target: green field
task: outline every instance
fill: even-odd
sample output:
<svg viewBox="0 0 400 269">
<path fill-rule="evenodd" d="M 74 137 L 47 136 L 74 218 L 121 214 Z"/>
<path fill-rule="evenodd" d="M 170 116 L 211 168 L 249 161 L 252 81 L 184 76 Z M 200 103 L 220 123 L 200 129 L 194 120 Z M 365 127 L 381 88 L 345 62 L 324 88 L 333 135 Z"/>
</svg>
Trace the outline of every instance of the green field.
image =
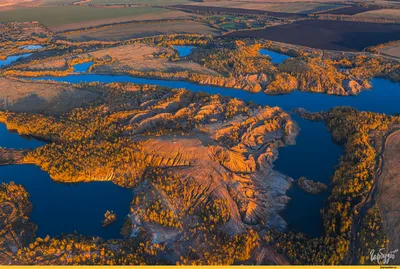
<svg viewBox="0 0 400 269">
<path fill-rule="evenodd" d="M 20 8 L 13 10 L 0 12 L 0 22 L 6 22 L 15 21 L 19 22 L 28 21 L 38 21 L 47 26 L 58 26 L 66 24 L 77 23 L 96 20 L 106 19 L 147 14 L 158 14 L 168 12 L 168 10 L 155 8 L 144 7 L 122 8 L 94 8 L 83 6 L 54 6 L 50 7 L 26 8 Z"/>
</svg>

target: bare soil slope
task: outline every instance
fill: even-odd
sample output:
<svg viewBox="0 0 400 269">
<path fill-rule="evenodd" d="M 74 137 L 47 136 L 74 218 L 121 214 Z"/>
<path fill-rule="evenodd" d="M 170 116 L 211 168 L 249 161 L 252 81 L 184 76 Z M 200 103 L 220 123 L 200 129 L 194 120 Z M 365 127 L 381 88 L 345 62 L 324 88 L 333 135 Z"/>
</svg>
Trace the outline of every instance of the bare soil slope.
<svg viewBox="0 0 400 269">
<path fill-rule="evenodd" d="M 91 71 L 103 73 L 114 72 L 120 72 L 132 70 L 144 72 L 155 71 L 173 72 L 180 71 L 186 71 L 207 74 L 215 74 L 215 72 L 203 67 L 199 64 L 193 62 L 183 61 L 172 62 L 165 58 L 155 56 L 155 54 L 164 53 L 174 53 L 172 49 L 141 44 L 133 44 L 99 50 L 91 53 L 80 54 L 74 57 L 85 58 L 92 57 L 102 59 L 111 57 L 112 61 L 108 64 L 97 66 Z M 62 58 L 60 59 L 52 60 L 30 66 L 30 69 L 61 69 L 66 68 L 65 64 L 67 59 Z"/>
<path fill-rule="evenodd" d="M 46 83 L 28 83 L 1 78 L 0 79 L 0 110 L 6 110 L 16 112 L 39 112 L 51 110 L 56 113 L 61 113 L 83 105 L 84 104 L 93 101 L 100 96 L 97 93 L 81 89 L 66 85 Z"/>
<path fill-rule="evenodd" d="M 388 138 L 386 144 L 386 149 L 384 153 L 384 166 L 381 177 L 382 187 L 378 200 L 384 222 L 384 228 L 389 240 L 389 251 L 392 251 L 400 247 L 400 236 L 399 238 L 400 230 L 400 132 L 397 132 Z M 391 264 L 400 264 L 400 256 L 397 252 L 395 260 L 391 260 Z"/>
</svg>

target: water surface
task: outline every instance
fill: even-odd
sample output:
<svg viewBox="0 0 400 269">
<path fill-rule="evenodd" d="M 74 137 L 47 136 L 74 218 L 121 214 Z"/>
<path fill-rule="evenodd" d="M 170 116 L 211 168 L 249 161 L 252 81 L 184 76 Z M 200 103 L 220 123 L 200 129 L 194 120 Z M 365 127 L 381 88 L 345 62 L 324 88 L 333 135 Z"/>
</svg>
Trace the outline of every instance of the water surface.
<svg viewBox="0 0 400 269">
<path fill-rule="evenodd" d="M 36 148 L 45 145 L 45 142 L 39 141 L 39 140 L 28 137 L 24 137 L 19 135 L 15 132 L 11 132 L 6 128 L 5 124 L 0 124 L 0 147 L 7 148 L 21 149 L 26 148 Z"/>
<path fill-rule="evenodd" d="M 10 56 L 5 59 L 6 60 L 0 60 L 0 67 L 3 67 L 8 65 L 16 61 L 21 58 L 29 57 L 32 54 L 30 53 L 25 53 L 27 54 L 16 55 Z"/>
<path fill-rule="evenodd" d="M 23 165 L 12 165 L 0 166 L 0 182 L 8 183 L 12 181 L 18 184 L 22 184 L 30 195 L 30 200 L 34 206 L 31 215 L 31 221 L 38 225 L 37 236 L 44 237 L 47 235 L 53 236 L 57 236 L 63 233 L 72 233 L 76 231 L 80 234 L 90 236 L 100 236 L 105 239 L 116 238 L 121 238 L 120 229 L 122 228 L 125 217 L 129 212 L 130 203 L 133 196 L 132 191 L 126 188 L 122 188 L 110 182 L 97 182 L 70 184 L 57 183 L 52 180 L 48 174 L 35 165 L 21 164 Z M 0 146 L 10 148 L 34 148 L 44 145 L 44 142 L 32 138 L 28 140 L 15 133 L 8 132 L 4 124 L 0 124 Z M 109 226 L 105 228 L 101 228 L 101 221 L 106 210 L 113 210 L 117 215 L 117 220 Z"/>
<path fill-rule="evenodd" d="M 268 95 L 262 92 L 258 93 L 253 93 L 238 89 L 227 88 L 204 85 L 181 81 L 141 78 L 123 75 L 76 74 L 78 75 L 70 75 L 62 77 L 43 77 L 33 78 L 33 80 L 50 80 L 73 83 L 92 82 L 112 83 L 113 82 L 127 82 L 139 84 L 149 84 L 174 88 L 184 88 L 196 92 L 206 92 L 212 94 L 220 94 L 225 96 L 234 97 L 247 101 L 251 101 L 261 105 L 278 106 L 288 111 L 300 107 L 313 112 L 325 111 L 337 106 L 350 106 L 363 111 L 370 111 L 374 112 L 392 114 L 400 111 L 399 100 L 400 102 L 400 84 L 381 78 L 375 78 L 371 80 L 372 85 L 372 89 L 363 91 L 357 96 L 342 96 L 330 95 L 323 93 L 317 93 L 296 91 L 289 94 L 273 95 Z"/>
<path fill-rule="evenodd" d="M 187 46 L 175 45 L 177 46 L 173 46 L 175 50 L 177 50 L 180 57 L 185 57 L 191 54 L 192 50 L 195 47 L 193 46 Z"/>
<path fill-rule="evenodd" d="M 279 154 L 278 158 L 274 163 L 274 169 L 297 180 L 299 178 L 303 176 L 314 181 L 319 181 L 329 186 L 337 164 L 341 155 L 343 154 L 343 148 L 332 141 L 331 135 L 326 129 L 324 122 L 314 122 L 305 120 L 296 115 L 292 115 L 293 119 L 298 123 L 301 128 L 299 135 L 296 138 L 296 145 L 282 148 L 279 149 Z M 320 210 L 325 207 L 325 202 L 330 193 L 330 189 L 327 191 L 317 195 L 308 193 L 302 190 L 298 187 L 297 183 L 293 183 L 292 187 L 288 190 L 287 194 L 291 199 L 282 214 L 288 225 L 289 230 L 306 233 L 311 236 L 319 236 L 323 234 L 323 228 Z"/>
<path fill-rule="evenodd" d="M 93 64 L 93 62 L 87 62 L 83 63 L 77 64 L 73 66 L 74 70 L 74 72 L 79 73 L 87 73 L 89 69 Z"/>
<path fill-rule="evenodd" d="M 23 45 L 25 46 L 21 46 L 20 48 L 26 50 L 37 50 L 43 48 L 43 46 L 41 45 Z"/>
<path fill-rule="evenodd" d="M 290 56 L 280 53 L 275 52 L 270 50 L 264 49 L 260 49 L 259 52 L 262 55 L 266 55 L 270 57 L 271 58 L 271 62 L 275 64 L 279 64 L 283 63 L 285 59 L 291 58 Z"/>
</svg>

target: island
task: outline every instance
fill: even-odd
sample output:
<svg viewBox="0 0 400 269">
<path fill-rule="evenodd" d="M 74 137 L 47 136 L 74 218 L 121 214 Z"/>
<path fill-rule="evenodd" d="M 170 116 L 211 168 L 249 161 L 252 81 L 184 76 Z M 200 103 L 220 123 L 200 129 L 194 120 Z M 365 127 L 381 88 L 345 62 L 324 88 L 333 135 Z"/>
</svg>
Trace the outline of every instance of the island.
<svg viewBox="0 0 400 269">
<path fill-rule="evenodd" d="M 106 227 L 113 223 L 117 218 L 117 215 L 112 211 L 107 210 L 105 214 L 104 215 L 104 219 L 102 221 L 102 227 Z"/>
<path fill-rule="evenodd" d="M 309 193 L 314 194 L 318 194 L 327 190 L 327 186 L 324 184 L 320 182 L 316 182 L 308 179 L 304 177 L 300 177 L 296 182 L 301 189 Z"/>
</svg>

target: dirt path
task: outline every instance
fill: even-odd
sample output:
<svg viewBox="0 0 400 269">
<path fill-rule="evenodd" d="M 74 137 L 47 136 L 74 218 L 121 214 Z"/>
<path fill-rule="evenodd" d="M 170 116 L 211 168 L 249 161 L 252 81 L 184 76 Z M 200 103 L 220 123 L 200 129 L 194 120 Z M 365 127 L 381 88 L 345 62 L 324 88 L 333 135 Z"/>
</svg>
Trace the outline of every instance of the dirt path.
<svg viewBox="0 0 400 269">
<path fill-rule="evenodd" d="M 352 225 L 351 244 L 348 256 L 346 260 L 346 264 L 359 264 L 359 259 L 357 253 L 359 246 L 359 240 L 358 235 L 359 229 L 364 218 L 368 210 L 374 206 L 379 196 L 379 197 L 386 196 L 382 194 L 382 187 L 385 176 L 382 177 L 382 171 L 390 170 L 397 167 L 389 165 L 385 166 L 385 162 L 391 161 L 394 157 L 394 161 L 398 161 L 400 157 L 400 152 L 397 152 L 397 156 L 386 152 L 387 148 L 391 149 L 392 147 L 391 143 L 388 141 L 392 141 L 393 137 L 400 137 L 400 127 L 396 127 L 389 131 L 385 135 L 382 139 L 382 146 L 381 150 L 378 154 L 377 159 L 377 163 L 375 173 L 375 180 L 374 184 L 363 203 L 355 207 L 359 212 L 359 214 L 355 216 Z M 390 234 L 386 231 L 391 230 L 391 228 L 385 230 L 391 241 L 395 241 L 396 235 Z M 395 196 L 397 195 L 397 200 L 399 200 L 399 192 L 394 192 Z M 382 217 L 386 226 L 385 216 L 382 216 Z M 394 218 L 398 223 L 398 218 Z M 385 155 L 390 156 L 385 158 L 384 157 Z M 397 176 L 397 181 L 400 181 L 398 177 Z M 391 199 L 388 200 L 392 203 Z M 393 150 L 389 150 L 391 153 Z M 394 152 L 396 152 L 395 148 Z"/>
<path fill-rule="evenodd" d="M 400 248 L 400 169 L 400 133 L 398 130 L 387 137 L 385 151 L 383 154 L 383 162 L 382 171 L 380 177 L 377 200 L 381 217 L 383 221 L 385 233 L 389 239 L 389 252 Z M 400 254 L 397 253 L 396 258 L 391 260 L 391 264 L 400 264 Z"/>
</svg>

